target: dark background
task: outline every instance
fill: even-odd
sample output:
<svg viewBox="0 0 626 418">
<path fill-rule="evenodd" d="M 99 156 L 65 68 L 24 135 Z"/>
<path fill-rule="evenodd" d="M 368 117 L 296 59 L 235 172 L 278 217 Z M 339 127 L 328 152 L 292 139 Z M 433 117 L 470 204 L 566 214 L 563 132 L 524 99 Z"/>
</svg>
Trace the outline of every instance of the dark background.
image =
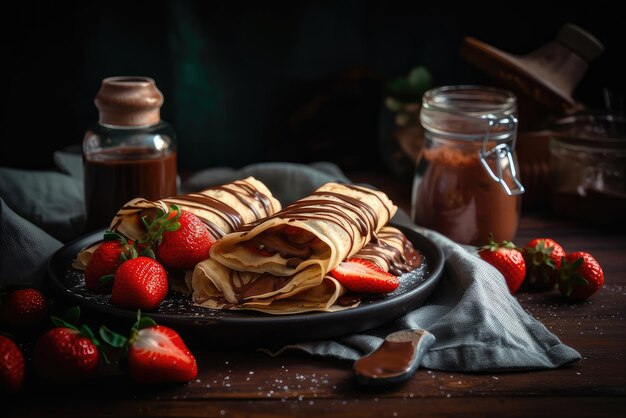
<svg viewBox="0 0 626 418">
<path fill-rule="evenodd" d="M 384 83 L 422 64 L 432 73 L 435 85 L 490 82 L 489 78 L 459 57 L 458 48 L 463 36 L 471 36 L 514 54 L 526 54 L 553 39 L 563 23 L 573 22 L 596 36 L 606 46 L 605 54 L 594 62 L 575 93 L 575 98 L 593 108 L 603 107 L 602 90 L 607 88 L 623 99 L 624 83 L 622 60 L 625 22 L 613 5 L 593 2 L 565 6 L 543 2 L 540 7 L 521 4 L 507 10 L 503 3 L 467 2 L 460 6 L 452 3 L 328 1 L 247 6 L 239 3 L 177 1 L 123 2 L 48 2 L 22 1 L 3 8 L 3 101 L 0 166 L 45 169 L 53 166 L 52 151 L 80 143 L 86 127 L 98 119 L 93 100 L 103 77 L 119 75 L 143 75 L 153 77 L 166 98 L 161 117 L 174 125 L 179 137 L 179 166 L 186 171 L 219 165 L 239 167 L 253 162 L 282 160 L 301 161 L 330 160 L 346 168 L 364 168 L 379 163 L 377 143 Z"/>
</svg>

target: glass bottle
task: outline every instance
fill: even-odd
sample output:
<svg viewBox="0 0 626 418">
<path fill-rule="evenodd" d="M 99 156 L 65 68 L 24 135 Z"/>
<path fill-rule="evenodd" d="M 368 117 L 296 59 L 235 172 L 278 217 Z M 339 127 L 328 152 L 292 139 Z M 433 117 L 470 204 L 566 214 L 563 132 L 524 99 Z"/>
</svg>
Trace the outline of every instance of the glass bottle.
<svg viewBox="0 0 626 418">
<path fill-rule="evenodd" d="M 497 241 L 512 240 L 518 227 L 521 199 L 524 189 L 518 178 L 516 157 L 514 150 L 517 132 L 516 97 L 507 91 L 481 86 L 446 86 L 427 91 L 423 96 L 420 120 L 425 132 L 425 143 L 418 157 L 413 187 L 412 206 L 412 216 L 417 224 L 438 231 L 461 244 L 480 245 L 485 244 L 490 233 Z"/>
<path fill-rule="evenodd" d="M 175 195 L 177 174 L 175 133 L 170 125 L 160 119 L 160 109 L 163 103 L 163 96 L 156 86 L 153 79 L 145 77 L 111 77 L 103 80 L 95 99 L 95 104 L 99 111 L 99 121 L 87 130 L 83 141 L 84 185 L 87 219 L 86 230 L 88 231 L 109 226 L 116 212 L 128 201 L 137 197 L 153 200 Z"/>
</svg>

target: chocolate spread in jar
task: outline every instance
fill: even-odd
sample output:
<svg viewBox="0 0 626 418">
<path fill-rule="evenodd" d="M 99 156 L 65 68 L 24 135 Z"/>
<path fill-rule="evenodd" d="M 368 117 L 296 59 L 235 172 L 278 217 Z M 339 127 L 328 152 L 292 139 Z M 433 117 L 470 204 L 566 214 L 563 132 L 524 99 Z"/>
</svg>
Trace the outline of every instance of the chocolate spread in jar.
<svg viewBox="0 0 626 418">
<path fill-rule="evenodd" d="M 119 209 L 130 200 L 137 197 L 142 197 L 148 200 L 155 200 L 176 195 L 176 152 L 154 155 L 153 151 L 146 149 L 131 149 L 123 153 L 110 151 L 92 154 L 85 161 L 85 201 L 87 212 L 87 231 L 108 226 Z"/>
<path fill-rule="evenodd" d="M 422 164 L 426 166 L 417 179 L 413 195 L 413 213 L 415 222 L 424 227 L 436 230 L 460 244 L 483 245 L 487 240 L 488 235 L 492 233 L 496 241 L 511 240 L 516 233 L 520 210 L 520 196 L 508 196 L 500 184 L 491 178 L 479 160 L 478 151 L 479 145 L 474 144 L 466 149 L 447 147 L 441 147 L 424 150 Z M 503 176 L 510 176 L 508 170 L 503 170 Z"/>
</svg>

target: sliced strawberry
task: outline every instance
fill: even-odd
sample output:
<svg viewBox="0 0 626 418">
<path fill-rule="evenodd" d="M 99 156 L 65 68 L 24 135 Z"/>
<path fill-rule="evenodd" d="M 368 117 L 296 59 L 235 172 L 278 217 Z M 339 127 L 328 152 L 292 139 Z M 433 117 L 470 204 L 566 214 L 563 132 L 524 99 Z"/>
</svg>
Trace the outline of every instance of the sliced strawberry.
<svg viewBox="0 0 626 418">
<path fill-rule="evenodd" d="M 366 293 L 384 293 L 391 292 L 399 286 L 399 278 L 390 273 L 386 272 L 376 265 L 369 261 L 357 258 L 351 258 L 337 265 L 337 267 L 329 273 L 351 292 Z"/>
<path fill-rule="evenodd" d="M 138 320 L 132 328 L 130 338 L 126 339 L 122 336 L 111 331 L 105 327 L 100 328 L 100 334 L 105 341 L 116 348 L 127 347 L 127 363 L 129 375 L 133 380 L 143 383 L 186 382 L 196 378 L 198 370 L 195 358 L 177 332 L 170 328 L 156 324 L 151 318 L 143 317 L 138 311 Z"/>
<path fill-rule="evenodd" d="M 197 376 L 197 365 L 194 357 L 189 350 L 178 333 L 172 329 L 161 325 L 157 325 L 138 330 L 136 338 L 130 347 L 128 355 L 128 365 L 130 377 L 139 382 L 151 383 L 166 382 L 186 382 L 193 379 Z"/>
</svg>

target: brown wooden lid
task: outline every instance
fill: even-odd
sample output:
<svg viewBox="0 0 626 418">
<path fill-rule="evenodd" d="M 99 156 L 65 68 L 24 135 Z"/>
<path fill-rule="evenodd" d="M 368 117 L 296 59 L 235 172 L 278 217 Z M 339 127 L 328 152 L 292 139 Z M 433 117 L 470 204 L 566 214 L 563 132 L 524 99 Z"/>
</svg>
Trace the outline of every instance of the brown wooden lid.
<svg viewBox="0 0 626 418">
<path fill-rule="evenodd" d="M 505 52 L 474 38 L 466 37 L 462 42 L 460 49 L 461 55 L 470 62 L 512 88 L 517 93 L 522 93 L 549 109 L 558 113 L 570 113 L 583 107 L 573 99 L 572 94 L 588 68 L 588 63 L 599 56 L 605 50 L 601 43 L 591 35 L 575 25 L 567 24 L 560 31 L 555 39 L 527 55 L 519 56 Z"/>
<path fill-rule="evenodd" d="M 154 80 L 147 77 L 124 76 L 104 78 L 95 99 L 95 104 L 99 111 L 99 123 L 104 125 L 125 126 L 146 126 L 155 124 L 160 121 L 160 109 L 164 101 L 162 93 L 157 88 Z"/>
</svg>

